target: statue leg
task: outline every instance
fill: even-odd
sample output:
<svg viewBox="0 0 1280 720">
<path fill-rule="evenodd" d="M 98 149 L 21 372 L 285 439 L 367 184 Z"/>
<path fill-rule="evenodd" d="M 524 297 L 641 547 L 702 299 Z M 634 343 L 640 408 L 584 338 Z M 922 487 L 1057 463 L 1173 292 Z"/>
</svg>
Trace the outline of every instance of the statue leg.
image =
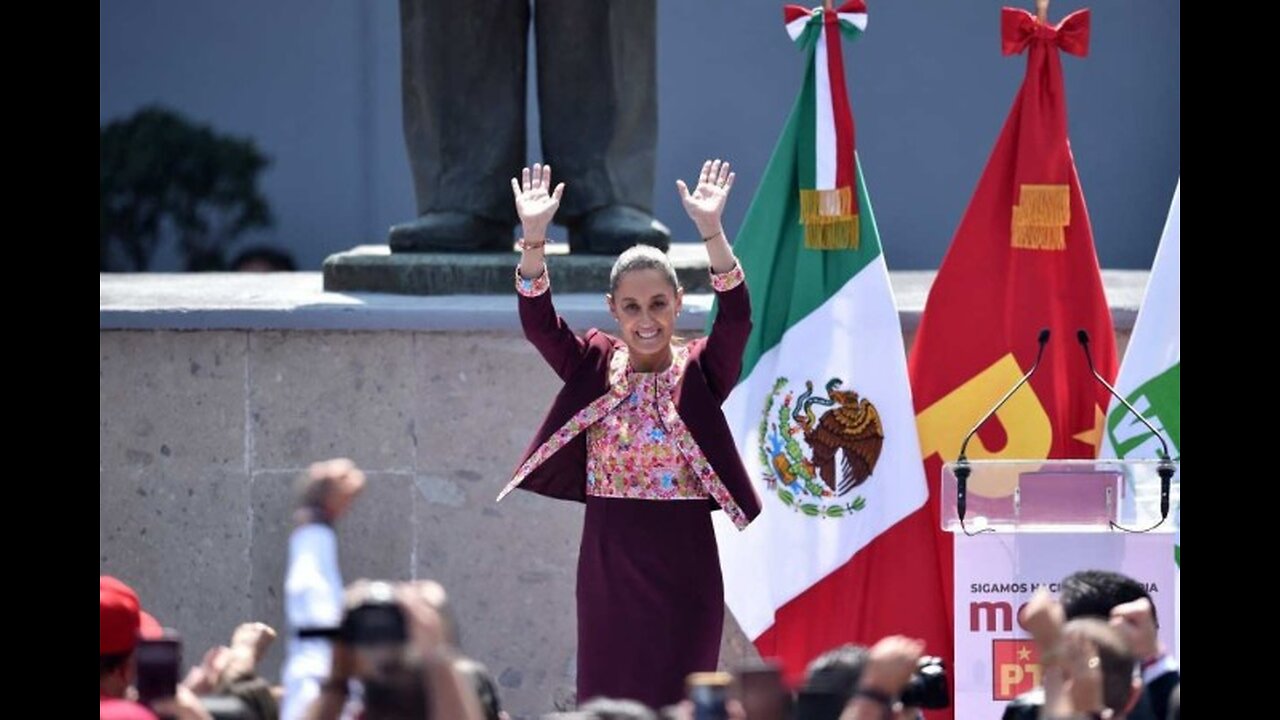
<svg viewBox="0 0 1280 720">
<path fill-rule="evenodd" d="M 570 231 L 571 251 L 615 254 L 639 242 L 667 249 L 670 232 L 652 217 L 655 155 L 657 138 L 656 49 L 656 0 L 538 0 L 535 7 L 538 89 L 542 143 L 547 161 L 552 164 L 555 176 L 568 184 L 559 214 Z"/>
<path fill-rule="evenodd" d="M 526 52 L 530 9 L 527 0 L 401 0 L 403 126 L 416 194 L 418 219 L 391 227 L 390 244 L 393 251 L 511 251 L 515 215 L 509 182 L 525 163 Z"/>
</svg>

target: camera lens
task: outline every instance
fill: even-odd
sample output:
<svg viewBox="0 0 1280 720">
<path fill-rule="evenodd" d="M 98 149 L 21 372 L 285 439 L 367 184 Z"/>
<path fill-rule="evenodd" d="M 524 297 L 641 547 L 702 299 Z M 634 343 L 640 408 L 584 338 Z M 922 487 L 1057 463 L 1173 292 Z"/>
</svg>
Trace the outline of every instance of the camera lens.
<svg viewBox="0 0 1280 720">
<path fill-rule="evenodd" d="M 916 670 L 901 695 L 901 702 L 906 706 L 934 709 L 948 708 L 950 699 L 944 664 L 940 658 L 932 656 L 921 657 Z"/>
<path fill-rule="evenodd" d="M 340 632 L 341 639 L 348 644 L 354 646 L 388 644 L 404 644 L 408 638 L 408 630 L 405 615 L 390 592 L 373 592 L 379 588 L 374 587 L 365 602 L 349 610 L 343 620 Z"/>
</svg>

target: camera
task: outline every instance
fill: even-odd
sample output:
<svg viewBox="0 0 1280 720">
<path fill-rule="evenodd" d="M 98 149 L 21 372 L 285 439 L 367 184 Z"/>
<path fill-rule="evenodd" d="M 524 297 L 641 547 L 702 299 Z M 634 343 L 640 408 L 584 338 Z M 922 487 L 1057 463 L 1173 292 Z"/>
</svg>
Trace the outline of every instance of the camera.
<svg viewBox="0 0 1280 720">
<path fill-rule="evenodd" d="M 423 664 L 410 638 L 408 619 L 396 596 L 394 583 L 375 581 L 368 584 L 359 602 L 348 607 L 337 633 L 338 639 L 353 649 L 353 676 L 361 681 L 364 691 L 365 718 L 372 720 L 406 717 L 425 717 L 429 706 L 427 689 L 423 679 Z"/>
<path fill-rule="evenodd" d="M 940 657 L 932 656 L 924 656 L 919 659 L 916 670 L 901 694 L 900 699 L 903 705 L 931 709 L 941 709 L 949 707 L 949 691 L 944 663 Z"/>
<path fill-rule="evenodd" d="M 409 637 L 407 621 L 403 610 L 396 600 L 392 583 L 380 582 L 370 583 L 366 596 L 359 604 L 348 609 L 338 630 L 338 638 L 348 645 L 359 648 L 382 645 L 402 645 L 407 642 Z"/>
</svg>

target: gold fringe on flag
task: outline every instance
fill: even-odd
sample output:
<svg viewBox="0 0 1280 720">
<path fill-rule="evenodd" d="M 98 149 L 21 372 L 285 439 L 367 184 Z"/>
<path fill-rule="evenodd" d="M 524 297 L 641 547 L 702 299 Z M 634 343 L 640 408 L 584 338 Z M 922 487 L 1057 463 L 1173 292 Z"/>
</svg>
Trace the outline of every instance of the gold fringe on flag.
<svg viewBox="0 0 1280 720">
<path fill-rule="evenodd" d="M 1025 249 L 1061 251 L 1065 249 L 1065 227 L 1070 223 L 1070 193 L 1068 184 L 1055 185 L 1022 185 L 1020 189 L 1020 204 L 1013 206 L 1011 241 L 1013 247 Z"/>
<path fill-rule="evenodd" d="M 800 223 L 805 226 L 805 246 L 810 249 L 832 250 L 841 249 L 859 249 L 859 226 L 858 215 L 853 212 L 853 196 L 851 187 L 843 187 L 831 190 L 800 189 Z"/>
</svg>

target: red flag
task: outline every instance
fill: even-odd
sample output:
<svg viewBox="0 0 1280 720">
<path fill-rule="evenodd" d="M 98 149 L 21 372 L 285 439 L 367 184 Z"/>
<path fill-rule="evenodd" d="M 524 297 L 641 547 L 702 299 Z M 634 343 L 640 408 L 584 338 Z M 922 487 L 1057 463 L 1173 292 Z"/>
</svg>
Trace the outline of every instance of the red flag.
<svg viewBox="0 0 1280 720">
<path fill-rule="evenodd" d="M 967 450 L 969 458 L 1091 458 L 1097 455 L 1108 394 L 1091 376 L 1076 331 L 1088 331 L 1095 363 L 1105 378 L 1114 378 L 1117 364 L 1113 325 L 1104 293 L 1087 210 L 1067 136 L 1066 107 L 1059 50 L 1082 56 L 1088 52 L 1089 10 L 1075 12 L 1053 27 L 1022 10 L 1002 9 L 1003 52 L 1028 54 L 1025 79 L 933 284 L 908 361 L 920 439 L 930 490 L 930 523 L 937 535 L 937 563 L 947 595 L 947 608 L 953 609 L 952 537 L 938 530 L 940 464 L 955 459 L 964 434 L 1034 362 L 1040 329 L 1049 328 L 1052 334 L 1037 374 L 983 427 Z"/>
</svg>

